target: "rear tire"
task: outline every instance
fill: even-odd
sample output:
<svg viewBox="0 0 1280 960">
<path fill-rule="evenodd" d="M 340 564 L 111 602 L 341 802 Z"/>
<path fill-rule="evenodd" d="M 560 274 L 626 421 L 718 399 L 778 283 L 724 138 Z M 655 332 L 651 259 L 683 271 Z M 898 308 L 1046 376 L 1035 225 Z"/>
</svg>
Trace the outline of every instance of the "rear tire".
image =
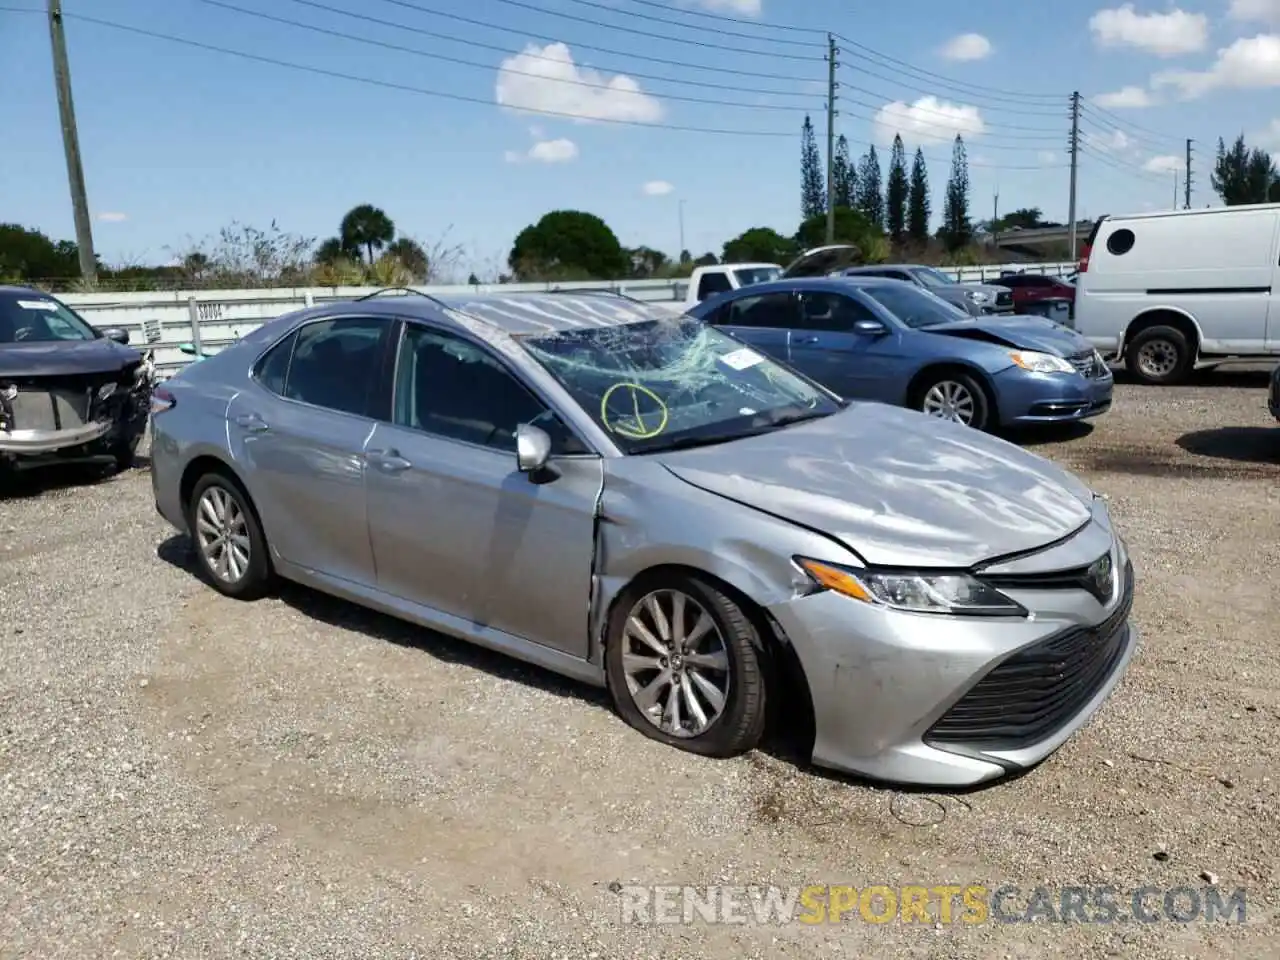
<svg viewBox="0 0 1280 960">
<path fill-rule="evenodd" d="M 632 584 L 616 602 L 608 625 L 605 656 L 607 684 L 617 711 L 628 724 L 649 738 L 702 756 L 729 758 L 756 748 L 764 733 L 767 716 L 765 661 L 761 641 L 751 619 L 733 599 L 698 576 L 671 575 Z"/>
<path fill-rule="evenodd" d="M 266 540 L 248 495 L 236 481 L 225 474 L 216 472 L 203 475 L 194 486 L 186 508 L 188 525 L 195 548 L 197 566 L 205 581 L 226 596 L 245 601 L 257 599 L 269 591 L 273 578 Z"/>
<path fill-rule="evenodd" d="M 1187 379 L 1195 358 L 1191 343 L 1183 332 L 1173 327 L 1161 325 L 1149 327 L 1140 331 L 1125 348 L 1125 361 L 1128 372 L 1140 382 L 1151 385 L 1171 385 L 1183 382 Z"/>
<path fill-rule="evenodd" d="M 916 390 L 913 407 L 927 415 L 959 423 L 981 431 L 987 430 L 991 424 L 991 415 L 994 405 L 985 387 L 969 374 L 959 371 L 950 371 L 929 379 Z"/>
</svg>

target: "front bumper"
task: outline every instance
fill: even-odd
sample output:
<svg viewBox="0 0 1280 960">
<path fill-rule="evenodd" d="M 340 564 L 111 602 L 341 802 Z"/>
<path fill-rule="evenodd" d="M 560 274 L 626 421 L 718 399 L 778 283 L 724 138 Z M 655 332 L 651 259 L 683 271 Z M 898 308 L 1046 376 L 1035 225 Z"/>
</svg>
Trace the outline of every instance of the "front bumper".
<svg viewBox="0 0 1280 960">
<path fill-rule="evenodd" d="M 813 701 L 815 732 L 812 760 L 817 765 L 890 782 L 941 787 L 973 786 L 1033 766 L 1053 753 L 1089 720 L 1120 681 L 1135 651 L 1138 637 L 1128 618 L 1133 592 L 1133 569 L 1119 544 L 1112 539 L 1113 599 L 1105 606 L 1084 590 L 1030 580 L 1027 589 L 1000 588 L 1035 612 L 1032 618 L 952 617 L 908 614 L 861 603 L 828 591 L 786 601 L 769 608 L 801 662 Z"/>
<path fill-rule="evenodd" d="M 1102 375 L 1097 377 L 1063 373 L 1040 374 L 1013 367 L 995 375 L 996 403 L 1002 424 L 1008 426 L 1069 422 L 1087 419 L 1106 413 L 1112 405 L 1115 378 L 1105 366 Z"/>
<path fill-rule="evenodd" d="M 136 444 L 145 431 L 149 417 L 152 383 L 143 382 L 103 399 L 89 398 L 83 401 L 87 405 L 77 411 L 67 400 L 67 391 L 52 390 L 45 392 L 39 385 L 25 389 L 21 402 L 0 397 L 0 461 L 25 465 L 71 459 L 82 459 L 109 456 L 124 444 Z M 48 410 L 41 409 L 47 398 Z"/>
</svg>

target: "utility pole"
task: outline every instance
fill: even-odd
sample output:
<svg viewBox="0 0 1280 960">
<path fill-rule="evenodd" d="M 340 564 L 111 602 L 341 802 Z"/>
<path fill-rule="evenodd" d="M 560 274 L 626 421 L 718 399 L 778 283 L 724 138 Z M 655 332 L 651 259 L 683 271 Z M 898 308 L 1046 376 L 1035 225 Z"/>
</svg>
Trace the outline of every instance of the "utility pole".
<svg viewBox="0 0 1280 960">
<path fill-rule="evenodd" d="M 683 213 L 685 200 L 681 197 L 678 201 L 679 233 L 680 243 L 678 256 L 682 256 L 685 251 L 684 215 Z"/>
<path fill-rule="evenodd" d="M 1173 177 L 1173 181 L 1174 185 L 1173 190 L 1173 203 L 1172 210 L 1178 210 L 1179 174 L 1175 169 Z"/>
<path fill-rule="evenodd" d="M 1185 192 L 1184 197 L 1184 209 L 1190 209 L 1191 204 L 1192 184 L 1192 145 L 1194 141 L 1189 137 L 1186 141 L 1184 188 Z"/>
<path fill-rule="evenodd" d="M 1070 258 L 1073 262 L 1077 260 L 1077 191 L 1079 144 L 1080 97 L 1079 91 L 1074 91 L 1071 96 L 1071 127 L 1069 139 L 1070 171 L 1069 198 L 1069 238 Z"/>
<path fill-rule="evenodd" d="M 81 275 L 87 285 L 96 284 L 96 259 L 93 245 L 86 190 L 77 133 L 64 31 L 61 0 L 48 0 L 48 15 L 56 89 L 67 170 L 72 202 Z"/>
<path fill-rule="evenodd" d="M 835 242 L 835 205 L 834 162 L 836 103 L 838 85 L 837 78 L 837 56 L 839 51 L 833 34 L 828 33 L 828 79 L 827 102 L 826 205 L 826 243 L 830 245 Z"/>
</svg>

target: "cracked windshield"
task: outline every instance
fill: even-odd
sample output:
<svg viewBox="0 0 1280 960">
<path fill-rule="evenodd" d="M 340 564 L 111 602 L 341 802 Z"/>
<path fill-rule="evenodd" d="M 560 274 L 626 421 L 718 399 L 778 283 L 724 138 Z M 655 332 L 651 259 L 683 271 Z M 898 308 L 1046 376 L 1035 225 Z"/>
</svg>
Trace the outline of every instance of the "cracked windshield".
<svg viewBox="0 0 1280 960">
<path fill-rule="evenodd" d="M 522 337 L 522 346 L 544 365 L 611 436 L 626 454 L 710 444 L 769 431 L 791 423 L 831 415 L 844 405 L 749 347 L 697 321 L 680 318 L 570 331 L 550 336 Z"/>
</svg>

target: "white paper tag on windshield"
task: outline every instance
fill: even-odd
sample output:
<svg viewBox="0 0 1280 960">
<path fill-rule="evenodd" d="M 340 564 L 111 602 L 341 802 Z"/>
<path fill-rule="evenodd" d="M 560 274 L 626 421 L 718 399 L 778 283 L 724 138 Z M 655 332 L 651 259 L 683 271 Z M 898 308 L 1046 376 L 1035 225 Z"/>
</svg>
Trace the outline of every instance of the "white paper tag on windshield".
<svg viewBox="0 0 1280 960">
<path fill-rule="evenodd" d="M 754 351 L 747 348 L 742 348 L 721 356 L 720 360 L 732 369 L 739 370 L 747 369 L 762 362 L 763 357 Z"/>
<path fill-rule="evenodd" d="M 58 308 L 56 303 L 48 301 L 18 300 L 17 303 L 20 308 L 30 310 L 40 310 L 56 312 Z"/>
</svg>

